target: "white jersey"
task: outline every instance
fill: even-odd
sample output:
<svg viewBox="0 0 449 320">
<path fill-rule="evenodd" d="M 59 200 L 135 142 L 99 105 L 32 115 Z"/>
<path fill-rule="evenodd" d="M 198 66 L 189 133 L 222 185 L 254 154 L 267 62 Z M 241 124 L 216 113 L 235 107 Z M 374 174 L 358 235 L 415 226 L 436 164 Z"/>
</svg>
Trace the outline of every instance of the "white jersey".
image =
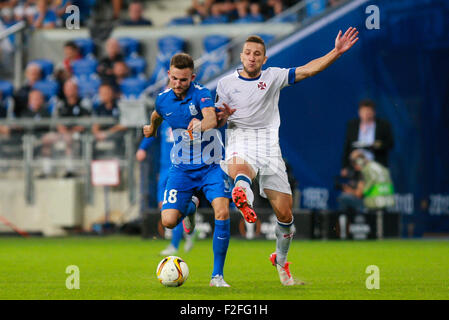
<svg viewBox="0 0 449 320">
<path fill-rule="evenodd" d="M 255 173 L 259 175 L 260 194 L 266 198 L 265 189 L 270 189 L 291 195 L 291 191 L 279 144 L 279 133 L 280 119 L 278 103 L 281 89 L 294 82 L 296 69 L 266 68 L 257 79 L 247 79 L 240 76 L 238 70 L 232 74 L 223 78 L 218 82 L 217 89 L 216 106 L 222 106 L 223 102 L 237 110 L 228 118 L 228 129 L 226 135 L 225 159 L 221 164 L 222 169 L 227 173 L 227 162 L 233 158 L 242 159 L 252 167 Z"/>
<path fill-rule="evenodd" d="M 231 108 L 236 109 L 235 113 L 228 118 L 228 128 L 232 129 L 236 128 L 247 129 L 273 129 L 278 130 L 280 125 L 280 120 L 278 103 L 281 89 L 294 82 L 294 69 L 288 69 L 271 67 L 262 71 L 258 78 L 248 79 L 241 76 L 237 69 L 233 74 L 226 76 L 219 80 L 217 87 L 216 105 L 221 106 L 223 102 L 227 103 Z"/>
</svg>

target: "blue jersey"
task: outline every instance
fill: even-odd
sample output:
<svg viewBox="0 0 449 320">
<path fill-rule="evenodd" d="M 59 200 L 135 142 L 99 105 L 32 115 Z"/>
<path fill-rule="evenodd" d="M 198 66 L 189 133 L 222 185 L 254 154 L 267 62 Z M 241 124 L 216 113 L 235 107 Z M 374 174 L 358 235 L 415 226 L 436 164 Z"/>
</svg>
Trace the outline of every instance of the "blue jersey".
<svg viewBox="0 0 449 320">
<path fill-rule="evenodd" d="M 193 117 L 199 120 L 203 120 L 202 109 L 209 107 L 215 107 L 210 91 L 208 89 L 197 83 L 192 82 L 188 90 L 184 99 L 178 98 L 171 88 L 166 90 L 159 94 L 156 100 L 156 111 L 172 128 L 174 143 L 171 153 L 171 162 L 178 168 L 184 170 L 191 170 L 200 168 L 212 163 L 217 162 L 223 157 L 221 153 L 223 144 L 216 130 L 211 130 L 207 133 L 190 133 L 186 130 Z"/>
</svg>

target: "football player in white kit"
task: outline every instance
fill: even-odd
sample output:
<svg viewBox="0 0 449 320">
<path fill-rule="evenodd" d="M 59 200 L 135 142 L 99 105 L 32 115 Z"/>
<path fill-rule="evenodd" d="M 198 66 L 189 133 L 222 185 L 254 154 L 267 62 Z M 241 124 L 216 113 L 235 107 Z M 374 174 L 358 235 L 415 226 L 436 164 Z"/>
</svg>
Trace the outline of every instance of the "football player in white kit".
<svg viewBox="0 0 449 320">
<path fill-rule="evenodd" d="M 233 201 L 247 222 L 253 223 L 257 220 L 257 216 L 252 207 L 254 196 L 251 189 L 252 180 L 258 176 L 261 196 L 268 199 L 277 217 L 276 234 L 276 251 L 270 255 L 270 262 L 277 267 L 281 283 L 286 286 L 303 283 L 294 280 L 289 270 L 287 256 L 293 234 L 292 196 L 285 165 L 281 153 L 278 134 L 280 123 L 278 103 L 281 89 L 285 87 L 317 74 L 327 68 L 358 41 L 358 31 L 350 26 L 343 35 L 340 29 L 335 41 L 335 47 L 329 53 L 302 66 L 288 69 L 271 67 L 262 71 L 262 67 L 267 60 L 265 43 L 259 36 L 249 36 L 244 44 L 240 56 L 243 68 L 219 80 L 217 87 L 216 105 L 222 110 L 218 115 L 219 126 L 223 126 L 227 121 L 228 125 L 226 140 L 226 154 L 225 159 L 222 163 L 222 168 L 234 181 L 235 186 L 231 193 Z"/>
</svg>

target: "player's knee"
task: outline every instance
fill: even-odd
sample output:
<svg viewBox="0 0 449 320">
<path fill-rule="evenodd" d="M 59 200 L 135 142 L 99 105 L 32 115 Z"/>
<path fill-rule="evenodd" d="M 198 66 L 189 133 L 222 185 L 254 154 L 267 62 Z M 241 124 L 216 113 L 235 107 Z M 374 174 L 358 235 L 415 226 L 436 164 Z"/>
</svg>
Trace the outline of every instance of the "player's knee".
<svg viewBox="0 0 449 320">
<path fill-rule="evenodd" d="M 283 208 L 277 211 L 277 218 L 279 222 L 286 223 L 288 223 L 292 221 L 293 217 L 291 208 Z"/>
<path fill-rule="evenodd" d="M 163 227 L 165 227 L 171 229 L 175 228 L 177 224 L 177 220 L 175 216 L 174 218 L 174 215 L 162 215 L 161 219 L 161 223 Z"/>
<path fill-rule="evenodd" d="M 214 210 L 215 212 L 215 219 L 220 220 L 227 220 L 229 217 L 229 209 L 226 207 L 222 207 L 224 208 L 218 208 Z"/>
</svg>

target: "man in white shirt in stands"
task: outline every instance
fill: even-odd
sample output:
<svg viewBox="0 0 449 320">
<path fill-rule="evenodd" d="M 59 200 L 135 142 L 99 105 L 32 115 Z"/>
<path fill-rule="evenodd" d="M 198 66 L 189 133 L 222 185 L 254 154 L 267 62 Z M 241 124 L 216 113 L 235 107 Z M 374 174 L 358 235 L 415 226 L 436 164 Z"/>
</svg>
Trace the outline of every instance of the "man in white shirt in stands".
<svg viewBox="0 0 449 320">
<path fill-rule="evenodd" d="M 266 48 L 263 40 L 257 36 L 250 36 L 243 45 L 243 49 L 240 55 L 243 69 L 236 70 L 233 74 L 224 77 L 218 82 L 216 104 L 222 111 L 218 114 L 219 126 L 223 126 L 227 121 L 228 125 L 226 141 L 226 156 L 222 164 L 222 168 L 234 181 L 235 186 L 232 192 L 233 201 L 247 222 L 253 223 L 257 220 L 257 216 L 252 207 L 254 196 L 251 189 L 252 180 L 258 176 L 261 196 L 268 198 L 277 217 L 276 236 L 276 252 L 271 254 L 270 260 L 277 268 L 282 285 L 292 285 L 301 283 L 294 280 L 289 270 L 287 256 L 293 234 L 292 197 L 285 166 L 279 144 L 279 133 L 280 120 L 278 102 L 281 89 L 285 87 L 317 74 L 327 68 L 358 41 L 358 31 L 351 27 L 343 34 L 340 30 L 335 41 L 335 47 L 329 53 L 302 66 L 288 69 L 271 67 L 262 71 L 262 66 L 267 61 Z"/>
</svg>

